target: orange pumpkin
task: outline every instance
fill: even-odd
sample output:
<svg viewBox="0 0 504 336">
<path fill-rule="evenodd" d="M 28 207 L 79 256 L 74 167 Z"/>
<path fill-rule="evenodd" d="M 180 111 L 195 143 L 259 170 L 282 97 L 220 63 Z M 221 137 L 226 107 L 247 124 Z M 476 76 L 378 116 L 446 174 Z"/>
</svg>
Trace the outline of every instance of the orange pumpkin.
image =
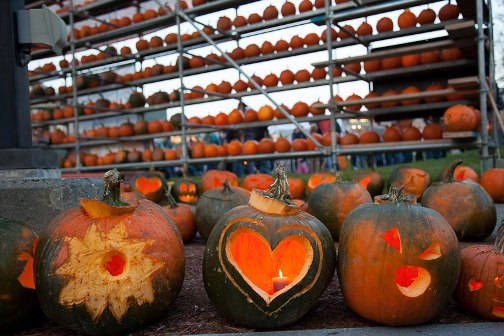
<svg viewBox="0 0 504 336">
<path fill-rule="evenodd" d="M 468 106 L 464 105 L 456 105 L 447 109 L 444 114 L 443 117 L 446 131 L 450 132 L 471 131 L 477 127 L 477 119 L 476 115 L 472 109 Z"/>
<path fill-rule="evenodd" d="M 246 155 L 254 155 L 258 153 L 258 151 L 259 143 L 255 140 L 246 140 L 243 145 L 243 153 Z"/>
<path fill-rule="evenodd" d="M 377 31 L 381 33 L 391 31 L 393 30 L 393 21 L 388 17 L 383 17 L 378 20 L 376 27 Z"/>
<path fill-rule="evenodd" d="M 401 100 L 400 103 L 404 106 L 417 105 L 421 103 L 421 98 L 412 98 L 414 99 Z M 420 93 L 420 89 L 414 86 L 410 86 L 405 88 L 401 91 L 401 94 L 415 94 Z"/>
<path fill-rule="evenodd" d="M 430 8 L 425 8 L 427 9 L 422 10 L 419 15 L 417 19 L 417 21 L 420 25 L 433 24 L 436 18 L 436 14 L 434 10 Z"/>
<path fill-rule="evenodd" d="M 333 173 L 325 172 L 317 172 L 319 173 L 312 174 L 309 178 L 306 185 L 306 190 L 309 195 L 317 186 L 318 186 L 325 183 L 331 183 L 335 181 L 336 181 L 336 177 Z"/>
<path fill-rule="evenodd" d="M 416 127 L 412 126 L 405 128 L 402 132 L 403 140 L 406 141 L 417 141 L 421 140 L 422 135 L 420 131 Z"/>
<path fill-rule="evenodd" d="M 211 189 L 218 188 L 222 188 L 224 181 L 228 181 L 229 186 L 238 186 L 239 182 L 238 177 L 233 173 L 228 171 L 220 170 L 209 170 L 203 174 L 201 181 L 201 189 L 202 193 L 203 193 Z"/>
<path fill-rule="evenodd" d="M 416 26 L 417 21 L 417 17 L 408 9 L 407 8 L 404 12 L 399 15 L 398 20 L 398 26 L 402 29 L 411 28 Z"/>
<path fill-rule="evenodd" d="M 383 141 L 386 142 L 392 142 L 403 141 L 402 136 L 398 129 L 397 128 L 393 126 L 389 126 L 384 130 L 383 137 Z"/>
<path fill-rule="evenodd" d="M 487 170 L 482 174 L 480 182 L 482 186 L 491 196 L 495 203 L 504 203 L 504 168 L 493 168 Z"/>
<path fill-rule="evenodd" d="M 181 235 L 182 240 L 184 243 L 188 243 L 192 241 L 195 236 L 197 231 L 195 219 L 193 211 L 190 205 L 182 203 L 177 203 L 169 191 L 168 191 L 166 195 L 166 201 L 161 204 L 163 209 L 172 219 L 176 225 Z"/>
<path fill-rule="evenodd" d="M 359 143 L 364 144 L 374 143 L 378 143 L 380 142 L 380 138 L 377 132 L 373 131 L 366 131 L 361 134 L 359 138 Z"/>
<path fill-rule="evenodd" d="M 282 85 L 286 85 L 291 84 L 293 83 L 295 79 L 294 74 L 292 71 L 287 69 L 288 70 L 283 70 L 280 74 L 279 79 L 282 84 Z"/>
<path fill-rule="evenodd" d="M 405 167 L 401 168 L 396 168 L 391 174 L 389 181 L 389 185 L 393 187 L 399 188 L 404 185 L 404 192 L 415 196 L 418 201 L 424 192 L 430 184 L 430 177 L 428 173 L 421 169 L 417 168 L 410 168 Z"/>
<path fill-rule="evenodd" d="M 262 154 L 267 154 L 274 153 L 275 151 L 275 144 L 273 140 L 269 138 L 264 138 L 259 141 L 258 152 Z"/>
<path fill-rule="evenodd" d="M 445 21 L 457 19 L 460 13 L 458 6 L 459 5 L 448 3 L 447 3 L 440 9 L 438 14 L 440 21 Z"/>
<path fill-rule="evenodd" d="M 243 181 L 242 187 L 246 190 L 251 191 L 254 189 L 264 190 L 268 190 L 270 186 L 273 182 L 273 178 L 268 174 L 248 174 L 250 175 L 246 175 Z"/>
<path fill-rule="evenodd" d="M 289 140 L 283 137 L 280 137 L 275 143 L 275 148 L 276 152 L 282 153 L 283 152 L 289 152 L 291 149 L 291 144 Z"/>
</svg>

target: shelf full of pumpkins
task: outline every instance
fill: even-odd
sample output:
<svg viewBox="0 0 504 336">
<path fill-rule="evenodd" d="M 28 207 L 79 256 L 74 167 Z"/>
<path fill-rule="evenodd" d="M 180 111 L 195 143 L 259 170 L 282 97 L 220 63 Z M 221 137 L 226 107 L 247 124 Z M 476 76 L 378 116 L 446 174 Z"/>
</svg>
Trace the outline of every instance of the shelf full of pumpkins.
<svg viewBox="0 0 504 336">
<path fill-rule="evenodd" d="M 276 168 L 273 176 L 259 174 L 247 176 L 240 188 L 235 174 L 225 171 L 211 170 L 204 175 L 199 186 L 194 181 L 186 179 L 173 182 L 167 191 L 164 175 L 154 172 L 139 173 L 132 178 L 129 191 L 119 185 L 119 173 L 115 170 L 105 173 L 105 190 L 102 200 L 80 199 L 80 207 L 66 210 L 52 221 L 40 238 L 31 229 L 11 220 L 2 220 L 0 231 L 6 237 L 4 267 L 1 272 L 2 282 L 9 289 L 0 318 L 4 328 L 26 328 L 26 318 L 38 301 L 44 313 L 59 324 L 87 334 L 102 335 L 133 330 L 169 315 L 170 309 L 182 286 L 185 271 L 184 242 L 189 244 L 197 230 L 206 242 L 203 260 L 203 285 L 216 310 L 231 323 L 254 329 L 273 329 L 286 326 L 299 320 L 312 308 L 331 282 L 336 271 L 345 301 L 349 308 L 365 319 L 392 326 L 414 325 L 428 322 L 441 313 L 452 296 L 465 309 L 489 320 L 503 321 L 501 285 L 504 277 L 499 267 L 504 261 L 504 225 L 499 228 L 494 246 L 474 244 L 461 250 L 458 241 L 480 241 L 492 233 L 496 225 L 496 210 L 494 202 L 504 202 L 504 170 L 496 168 L 484 172 L 479 183 L 477 174 L 458 160 L 444 170 L 440 181 L 430 185 L 430 175 L 418 168 L 399 168 L 391 174 L 389 194 L 379 195 L 384 187 L 383 178 L 375 172 L 358 176 L 351 182 L 327 173 L 311 175 L 306 186 L 310 193 L 307 202 L 292 199 L 292 195 L 303 195 L 303 180 L 288 178 L 282 166 Z M 334 241 L 339 241 L 337 260 Z M 365 298 L 355 293 L 371 292 Z M 184 202 L 194 204 L 194 210 Z"/>
</svg>

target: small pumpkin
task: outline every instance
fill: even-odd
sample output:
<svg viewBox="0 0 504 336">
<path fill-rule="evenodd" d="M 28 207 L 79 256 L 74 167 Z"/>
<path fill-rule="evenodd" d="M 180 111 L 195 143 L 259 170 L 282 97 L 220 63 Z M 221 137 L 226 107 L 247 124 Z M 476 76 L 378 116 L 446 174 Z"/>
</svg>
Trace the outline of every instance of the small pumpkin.
<svg viewBox="0 0 504 336">
<path fill-rule="evenodd" d="M 36 282 L 40 304 L 45 314 L 55 321 L 76 331 L 94 335 L 123 334 L 165 316 L 181 289 L 184 276 L 185 259 L 182 241 L 174 222 L 160 206 L 147 200 L 126 203 L 120 200 L 119 173 L 116 169 L 105 173 L 105 191 L 102 199 L 80 199 L 80 207 L 66 210 L 51 222 L 45 235 L 41 237 L 36 257 Z"/>
<path fill-rule="evenodd" d="M 211 189 L 203 193 L 196 206 L 195 219 L 198 231 L 203 239 L 207 240 L 218 221 L 226 212 L 237 206 L 242 205 L 247 203 L 250 197 L 250 192 L 239 187 L 230 186 L 226 180 L 221 189 Z"/>
<path fill-rule="evenodd" d="M 34 279 L 34 256 L 38 238 L 37 234 L 33 230 L 21 223 L 10 219 L 0 219 L 0 236 L 2 240 L 0 247 L 0 281 L 1 285 L 0 294 L 0 330 L 3 332 L 14 330 L 26 325 L 29 321 L 33 321 L 37 306 L 37 302 Z"/>
<path fill-rule="evenodd" d="M 375 204 L 370 203 L 362 205 L 349 214 L 345 220 L 341 232 L 338 253 L 338 275 L 343 295 L 350 308 L 364 318 L 389 325 L 400 326 L 420 324 L 430 320 L 439 314 L 446 306 L 456 285 L 460 267 L 460 252 L 456 235 L 444 218 L 433 210 L 416 205 L 415 197 L 401 194 L 400 189 L 392 187 L 389 194 L 375 197 Z"/>
<path fill-rule="evenodd" d="M 189 205 L 182 203 L 177 203 L 172 194 L 173 192 L 172 185 L 170 185 L 166 194 L 165 200 L 161 204 L 164 211 L 172 218 L 178 229 L 181 235 L 182 240 L 185 244 L 191 242 L 194 238 L 197 232 L 194 214 L 192 209 Z"/>
<path fill-rule="evenodd" d="M 464 248 L 461 252 L 461 270 L 454 296 L 455 300 L 466 310 L 476 314 L 488 320 L 504 321 L 504 221 L 499 228 L 494 245 L 472 245 Z"/>
<path fill-rule="evenodd" d="M 206 291 L 210 299 L 220 313 L 233 322 L 245 327 L 265 329 L 285 326 L 301 318 L 314 305 L 333 277 L 335 265 L 335 252 L 331 237 L 327 230 L 316 218 L 301 210 L 291 201 L 285 170 L 280 165 L 275 172 L 275 182 L 267 192 L 254 190 L 248 205 L 239 206 L 227 212 L 218 222 L 207 241 L 203 263 L 203 278 Z"/>
<path fill-rule="evenodd" d="M 389 185 L 396 187 L 404 186 L 404 192 L 408 194 L 412 194 L 416 196 L 417 200 L 421 200 L 420 199 L 430 183 L 430 177 L 428 173 L 421 169 L 415 168 L 402 167 L 400 168 L 396 168 L 391 174 L 389 181 Z"/>
<path fill-rule="evenodd" d="M 475 182 L 479 181 L 478 175 L 474 169 L 468 166 L 458 165 L 454 168 L 453 175 L 453 180 L 461 181 L 469 179 Z M 438 181 L 442 181 L 446 179 L 448 175 L 450 168 L 450 166 L 448 166 L 443 169 L 440 173 L 437 178 Z"/>
<path fill-rule="evenodd" d="M 254 189 L 265 190 L 269 189 L 270 186 L 273 182 L 273 178 L 268 174 L 249 174 L 247 175 L 246 175 L 243 181 L 242 187 L 246 190 L 251 191 Z"/>
<path fill-rule="evenodd" d="M 341 228 L 346 217 L 352 210 L 365 203 L 372 203 L 372 198 L 368 191 L 361 184 L 351 181 L 344 181 L 340 173 L 338 174 L 335 182 L 322 184 L 316 187 L 310 195 L 308 201 L 308 212 L 313 215 L 323 223 L 327 227 L 335 241 L 339 240 Z"/>
<path fill-rule="evenodd" d="M 185 178 L 174 182 L 171 188 L 171 193 L 176 201 L 183 203 L 190 204 L 195 204 L 199 199 L 199 188 L 197 183 L 189 179 Z"/>
<path fill-rule="evenodd" d="M 493 168 L 487 170 L 482 174 L 480 182 L 482 186 L 491 196 L 495 203 L 504 203 L 504 168 Z"/>
<path fill-rule="evenodd" d="M 239 181 L 237 176 L 233 173 L 228 171 L 222 170 L 209 170 L 203 174 L 201 181 L 201 192 L 203 193 L 211 189 L 217 188 L 221 188 L 226 180 L 231 187 L 239 185 Z"/>
<path fill-rule="evenodd" d="M 430 208 L 441 214 L 453 228 L 459 240 L 464 241 L 479 241 L 489 236 L 494 230 L 496 223 L 496 207 L 489 194 L 478 184 L 470 180 L 459 181 L 454 179 L 454 174 L 455 168 L 461 164 L 462 160 L 459 159 L 450 165 L 449 169 L 444 181 L 434 183 L 426 189 L 422 197 L 422 206 Z"/>
<path fill-rule="evenodd" d="M 143 195 L 149 200 L 155 202 L 159 202 L 165 194 L 166 186 L 166 181 L 164 176 L 161 172 L 150 171 L 148 172 L 142 172 L 134 175 L 131 180 L 131 188 L 133 191 L 137 191 Z M 164 157 L 164 151 L 163 154 Z"/>
<path fill-rule="evenodd" d="M 370 194 L 373 197 L 381 194 L 385 185 L 385 181 L 382 175 L 375 171 L 369 172 L 363 172 L 359 173 L 353 177 L 353 181 L 358 183 L 365 188 Z"/>
</svg>

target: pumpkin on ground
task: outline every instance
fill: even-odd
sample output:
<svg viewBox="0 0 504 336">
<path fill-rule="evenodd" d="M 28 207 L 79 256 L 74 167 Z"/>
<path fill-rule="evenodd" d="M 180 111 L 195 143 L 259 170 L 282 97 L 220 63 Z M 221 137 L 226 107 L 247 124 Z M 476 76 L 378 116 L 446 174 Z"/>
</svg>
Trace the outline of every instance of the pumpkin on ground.
<svg viewBox="0 0 504 336">
<path fill-rule="evenodd" d="M 463 160 L 457 160 L 450 166 L 444 181 L 440 182 L 434 183 L 426 189 L 422 197 L 422 206 L 430 208 L 441 214 L 453 228 L 459 240 L 464 241 L 479 241 L 489 236 L 493 231 L 495 227 L 497 218 L 495 204 L 490 196 L 479 184 L 469 180 L 454 180 L 454 174 L 455 168 L 461 164 Z"/>
<path fill-rule="evenodd" d="M 37 299 L 35 290 L 34 275 L 34 255 L 38 239 L 37 234 L 23 224 L 19 222 L 9 219 L 0 219 L 0 235 L 1 239 L 0 250 L 0 332 L 7 332 L 25 326 L 30 321 L 34 321 L 34 316 L 37 305 Z"/>
<path fill-rule="evenodd" d="M 175 200 L 179 202 L 188 204 L 192 204 L 196 203 L 199 199 L 199 187 L 195 181 L 185 178 L 180 180 L 175 181 L 171 189 L 171 193 Z"/>
<path fill-rule="evenodd" d="M 389 194 L 375 197 L 375 204 L 364 204 L 349 214 L 346 219 L 341 231 L 338 254 L 338 275 L 343 295 L 350 308 L 364 318 L 384 324 L 399 326 L 420 324 L 430 320 L 439 314 L 446 306 L 456 285 L 460 267 L 460 252 L 456 235 L 443 217 L 433 210 L 416 205 L 415 197 L 411 195 L 402 195 L 399 189 L 392 187 Z"/>
<path fill-rule="evenodd" d="M 419 200 L 426 189 L 430 183 L 430 177 L 428 173 L 423 170 L 418 168 L 413 168 L 404 167 L 400 168 L 396 168 L 391 174 L 389 181 L 389 186 L 399 187 L 404 185 L 404 193 L 408 194 L 412 194 L 416 196 L 417 200 Z"/>
<path fill-rule="evenodd" d="M 225 213 L 233 208 L 248 203 L 250 196 L 250 192 L 242 188 L 229 185 L 227 181 L 225 181 L 221 189 L 211 189 L 203 193 L 196 206 L 195 218 L 198 231 L 203 239 L 207 240 L 218 221 Z"/>
<path fill-rule="evenodd" d="M 315 304 L 318 298 L 331 282 L 335 266 L 335 250 L 330 234 L 327 230 L 316 218 L 301 210 L 291 201 L 285 170 L 280 165 L 275 172 L 275 181 L 269 191 L 253 191 L 248 205 L 236 207 L 225 214 L 219 221 L 209 238 L 206 246 L 203 263 L 203 276 L 205 288 L 210 299 L 220 313 L 233 322 L 246 327 L 265 329 L 282 327 L 299 319 Z"/>
<path fill-rule="evenodd" d="M 181 289 L 184 276 L 185 258 L 181 237 L 173 221 L 160 206 L 146 199 L 130 203 L 123 203 L 119 197 L 119 172 L 114 169 L 104 174 L 105 190 L 102 200 L 90 199 L 80 199 L 80 207 L 66 210 L 52 221 L 40 241 L 36 257 L 36 285 L 41 306 L 45 314 L 57 322 L 76 331 L 95 335 L 122 334 L 165 316 Z"/>
<path fill-rule="evenodd" d="M 504 221 L 499 228 L 494 245 L 471 245 L 461 250 L 461 270 L 454 296 L 455 300 L 466 310 L 476 314 L 488 320 L 504 321 Z"/>
<path fill-rule="evenodd" d="M 294 199 L 301 199 L 304 197 L 305 189 L 305 184 L 303 180 L 299 178 L 288 178 L 289 187 L 291 196 Z"/>
<path fill-rule="evenodd" d="M 221 188 L 226 180 L 231 187 L 239 185 L 239 181 L 237 176 L 233 173 L 228 171 L 222 170 L 209 170 L 202 176 L 201 183 L 201 192 L 203 193 L 211 189 L 217 188 Z"/>
<path fill-rule="evenodd" d="M 482 174 L 480 182 L 483 187 L 491 196 L 495 203 L 504 203 L 504 168 L 493 168 L 487 170 Z"/>
<path fill-rule="evenodd" d="M 453 178 L 454 180 L 458 180 L 460 181 L 469 179 L 475 182 L 479 181 L 478 175 L 475 170 L 468 166 L 459 165 L 458 164 L 453 172 Z M 441 181 L 445 180 L 448 174 L 450 167 L 445 167 L 440 173 L 438 176 L 437 181 Z"/>
<path fill-rule="evenodd" d="M 336 177 L 333 173 L 327 172 L 317 172 L 319 173 L 312 174 L 309 178 L 307 182 L 307 193 L 310 194 L 315 188 L 321 184 L 326 183 L 331 183 L 335 181 L 336 181 Z"/>
<path fill-rule="evenodd" d="M 143 195 L 149 200 L 155 202 L 159 202 L 165 194 L 166 186 L 166 181 L 164 176 L 162 173 L 151 171 L 147 172 L 142 172 L 137 174 L 132 177 L 131 182 L 131 188 L 133 191 L 137 191 Z"/>
<path fill-rule="evenodd" d="M 350 212 L 362 204 L 372 202 L 372 198 L 368 191 L 363 186 L 358 183 L 349 181 L 344 181 L 339 173 L 335 182 L 322 184 L 317 187 L 310 195 L 308 201 L 308 212 L 317 218 L 327 227 L 335 241 L 339 240 L 341 228 L 346 217 Z"/>
<path fill-rule="evenodd" d="M 252 191 L 254 188 L 262 190 L 267 190 L 273 182 L 273 178 L 268 174 L 248 174 L 244 178 L 242 186 L 245 190 Z"/>
<path fill-rule="evenodd" d="M 189 205 L 182 203 L 177 203 L 175 199 L 172 195 L 173 191 L 173 186 L 170 181 L 169 191 L 166 194 L 165 201 L 161 203 L 163 210 L 167 212 L 171 217 L 175 223 L 181 235 L 183 243 L 188 243 L 192 241 L 195 236 L 197 231 L 196 226 L 194 214 L 192 209 Z"/>
<path fill-rule="evenodd" d="M 357 182 L 365 188 L 366 188 L 372 197 L 376 196 L 381 194 L 385 185 L 385 181 L 383 177 L 379 173 L 375 171 L 369 172 L 363 172 L 358 174 L 353 177 L 353 182 Z"/>
</svg>

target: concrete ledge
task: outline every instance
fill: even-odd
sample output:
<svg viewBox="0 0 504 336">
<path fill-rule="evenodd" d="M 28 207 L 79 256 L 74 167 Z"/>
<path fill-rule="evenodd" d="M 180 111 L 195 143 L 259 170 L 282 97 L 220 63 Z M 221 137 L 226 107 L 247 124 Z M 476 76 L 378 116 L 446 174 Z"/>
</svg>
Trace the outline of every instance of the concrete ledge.
<svg viewBox="0 0 504 336">
<path fill-rule="evenodd" d="M 15 219 L 25 223 L 39 233 L 44 229 L 51 220 L 63 210 L 78 206 L 80 198 L 100 198 L 103 192 L 103 184 L 102 179 L 80 178 L 74 179 L 0 179 L 0 217 Z"/>
</svg>

